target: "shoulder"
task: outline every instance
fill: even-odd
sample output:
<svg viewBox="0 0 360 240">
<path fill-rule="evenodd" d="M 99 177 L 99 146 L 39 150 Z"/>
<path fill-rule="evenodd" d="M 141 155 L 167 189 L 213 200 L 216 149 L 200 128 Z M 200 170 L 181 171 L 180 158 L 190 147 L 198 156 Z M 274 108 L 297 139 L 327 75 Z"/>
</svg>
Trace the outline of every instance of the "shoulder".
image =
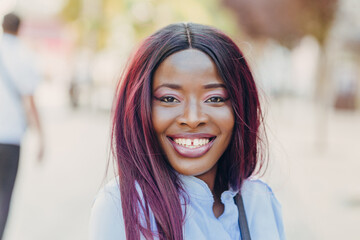
<svg viewBox="0 0 360 240">
<path fill-rule="evenodd" d="M 242 187 L 241 192 L 244 195 L 253 195 L 254 197 L 259 195 L 262 196 L 266 195 L 269 196 L 274 196 L 274 194 L 272 190 L 268 184 L 263 181 L 259 179 L 248 179 L 246 180 L 245 180 Z"/>
<path fill-rule="evenodd" d="M 118 207 L 118 204 L 121 204 L 120 189 L 119 185 L 118 178 L 114 178 L 104 186 L 98 193 L 95 198 L 93 208 L 99 206 L 103 206 L 103 204 L 106 204 L 106 206 L 111 205 L 109 206 L 114 206 Z"/>
<path fill-rule="evenodd" d="M 249 205 L 252 205 L 256 203 L 257 207 L 259 207 L 259 205 L 266 205 L 266 206 L 270 205 L 272 208 L 281 209 L 281 206 L 279 202 L 276 198 L 273 191 L 272 190 L 269 185 L 261 180 L 257 179 L 247 179 L 243 184 L 241 191 L 242 196 L 243 196 L 245 202 L 247 201 Z"/>
<path fill-rule="evenodd" d="M 1 44 L 1 48 L 0 55 L 8 73 L 16 84 L 19 90 L 22 95 L 32 95 L 34 92 L 36 87 L 42 79 L 39 69 L 37 65 L 38 63 L 36 55 L 25 45 L 16 37 L 6 34 L 3 38 Z M 21 71 L 18 70 L 21 69 Z"/>
<path fill-rule="evenodd" d="M 116 200 L 120 201 L 120 189 L 119 182 L 118 178 L 114 178 L 108 182 L 99 192 L 96 197 L 96 200 L 102 197 L 110 198 L 115 201 Z"/>
<path fill-rule="evenodd" d="M 126 239 L 125 234 L 125 230 L 123 217 L 122 212 L 120 192 L 119 185 L 117 178 L 115 178 L 107 184 L 97 195 L 92 208 L 89 226 L 89 236 L 91 240 L 98 240 L 105 239 L 109 240 L 116 239 Z"/>
<path fill-rule="evenodd" d="M 248 221 L 250 225 L 251 234 L 257 239 L 285 239 L 281 210 L 281 206 L 279 202 L 276 198 L 272 190 L 269 185 L 264 182 L 260 180 L 249 179 L 244 182 L 242 187 L 241 192 L 243 198 L 245 209 Z"/>
</svg>

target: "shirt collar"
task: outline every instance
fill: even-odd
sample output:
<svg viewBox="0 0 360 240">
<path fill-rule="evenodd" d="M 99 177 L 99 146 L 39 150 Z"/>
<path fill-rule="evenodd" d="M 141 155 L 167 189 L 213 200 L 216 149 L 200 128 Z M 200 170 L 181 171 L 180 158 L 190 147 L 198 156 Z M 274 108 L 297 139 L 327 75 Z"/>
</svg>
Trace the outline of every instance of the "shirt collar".
<svg viewBox="0 0 360 240">
<path fill-rule="evenodd" d="M 180 174 L 179 173 L 179 178 L 182 184 L 184 189 L 191 199 L 192 198 L 196 198 L 196 199 L 208 202 L 212 204 L 214 202 L 213 195 L 207 184 L 205 182 L 198 178 L 193 176 L 187 176 Z M 224 191 L 221 195 L 221 200 L 224 204 L 227 201 L 233 201 L 233 197 L 239 192 L 229 188 L 228 190 Z"/>
</svg>

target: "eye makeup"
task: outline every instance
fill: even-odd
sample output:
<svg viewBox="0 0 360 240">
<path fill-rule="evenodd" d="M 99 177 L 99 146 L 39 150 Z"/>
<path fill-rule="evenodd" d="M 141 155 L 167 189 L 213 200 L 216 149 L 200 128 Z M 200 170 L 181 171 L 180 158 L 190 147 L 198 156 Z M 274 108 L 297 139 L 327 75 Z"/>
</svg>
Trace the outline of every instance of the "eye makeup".
<svg viewBox="0 0 360 240">
<path fill-rule="evenodd" d="M 153 97 L 156 99 L 161 101 L 162 99 L 167 98 L 174 98 L 178 100 L 178 101 L 182 101 L 183 98 L 175 91 L 167 89 L 160 88 L 153 93 Z"/>
<path fill-rule="evenodd" d="M 208 91 L 204 96 L 203 101 L 206 101 L 211 98 L 223 98 L 224 100 L 225 101 L 229 99 L 229 96 L 226 90 L 224 89 L 218 89 L 216 90 Z"/>
</svg>

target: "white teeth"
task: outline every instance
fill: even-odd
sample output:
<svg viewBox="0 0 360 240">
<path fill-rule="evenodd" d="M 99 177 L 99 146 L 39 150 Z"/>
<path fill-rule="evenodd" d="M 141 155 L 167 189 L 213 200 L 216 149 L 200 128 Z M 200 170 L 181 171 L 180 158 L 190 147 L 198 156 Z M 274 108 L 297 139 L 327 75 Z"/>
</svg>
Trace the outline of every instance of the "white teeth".
<svg viewBox="0 0 360 240">
<path fill-rule="evenodd" d="M 176 138 L 175 140 L 174 138 L 174 142 L 177 144 L 184 146 L 188 148 L 197 148 L 204 145 L 208 144 L 210 140 L 208 139 L 210 138 L 193 139 Z"/>
</svg>

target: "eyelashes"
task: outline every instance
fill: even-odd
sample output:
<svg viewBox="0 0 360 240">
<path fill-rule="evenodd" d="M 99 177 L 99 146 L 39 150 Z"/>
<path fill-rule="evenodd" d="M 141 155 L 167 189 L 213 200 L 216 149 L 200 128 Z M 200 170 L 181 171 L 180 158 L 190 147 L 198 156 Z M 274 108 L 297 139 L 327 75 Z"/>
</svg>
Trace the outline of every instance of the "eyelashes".
<svg viewBox="0 0 360 240">
<path fill-rule="evenodd" d="M 161 102 L 168 103 L 180 103 L 180 99 L 179 101 L 176 97 L 170 96 L 162 96 L 164 97 L 157 98 L 155 98 Z M 204 101 L 206 103 L 222 103 L 229 100 L 219 96 L 214 96 L 209 98 Z"/>
<path fill-rule="evenodd" d="M 222 97 L 215 96 L 217 97 L 211 97 L 204 102 L 211 103 L 219 103 L 224 102 L 227 100 Z"/>
<path fill-rule="evenodd" d="M 158 98 L 159 101 L 167 103 L 180 103 L 180 101 L 174 97 L 170 96 L 165 96 Z"/>
</svg>

